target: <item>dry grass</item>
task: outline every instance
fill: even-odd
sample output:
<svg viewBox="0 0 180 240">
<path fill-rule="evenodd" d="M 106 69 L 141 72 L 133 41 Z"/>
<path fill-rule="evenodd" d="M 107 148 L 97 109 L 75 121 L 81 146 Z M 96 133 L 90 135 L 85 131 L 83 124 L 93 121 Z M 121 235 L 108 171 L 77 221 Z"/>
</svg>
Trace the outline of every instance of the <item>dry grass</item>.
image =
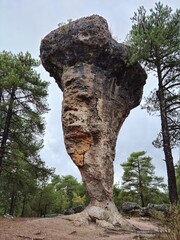
<svg viewBox="0 0 180 240">
<path fill-rule="evenodd" d="M 171 206 L 169 211 L 167 215 L 165 216 L 162 214 L 158 212 L 153 210 L 151 213 L 151 216 L 159 221 L 160 221 L 161 225 L 160 231 L 158 239 L 165 240 L 179 240 L 180 238 L 180 206 Z"/>
</svg>

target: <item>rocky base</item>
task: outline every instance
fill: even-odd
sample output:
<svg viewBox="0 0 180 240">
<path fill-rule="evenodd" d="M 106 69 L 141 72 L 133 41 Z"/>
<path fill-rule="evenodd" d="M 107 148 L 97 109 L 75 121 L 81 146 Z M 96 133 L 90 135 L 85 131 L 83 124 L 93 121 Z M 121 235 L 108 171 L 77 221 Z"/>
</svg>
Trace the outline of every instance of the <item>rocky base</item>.
<svg viewBox="0 0 180 240">
<path fill-rule="evenodd" d="M 63 219 L 70 220 L 68 221 L 73 221 L 74 225 L 77 226 L 87 225 L 91 223 L 94 223 L 101 227 L 109 229 L 119 230 L 122 229 L 131 231 L 135 231 L 138 230 L 138 229 L 127 221 L 118 211 L 116 207 L 113 202 L 112 203 L 111 202 L 106 210 L 103 208 L 99 206 L 88 206 L 83 212 L 75 214 L 63 216 Z"/>
</svg>

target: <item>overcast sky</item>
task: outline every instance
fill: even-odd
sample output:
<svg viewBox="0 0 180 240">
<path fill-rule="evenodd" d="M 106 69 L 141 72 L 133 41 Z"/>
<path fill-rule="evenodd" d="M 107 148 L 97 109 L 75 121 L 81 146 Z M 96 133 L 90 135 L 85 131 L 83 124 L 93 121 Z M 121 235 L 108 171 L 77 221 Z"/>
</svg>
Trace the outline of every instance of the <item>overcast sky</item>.
<svg viewBox="0 0 180 240">
<path fill-rule="evenodd" d="M 69 19 L 75 20 L 81 17 L 97 14 L 103 16 L 107 21 L 114 37 L 120 42 L 124 40 L 131 28 L 131 18 L 138 7 L 143 5 L 148 10 L 154 7 L 156 1 L 152 0 L 0 0 L 0 51 L 6 50 L 16 54 L 21 51 L 24 52 L 29 51 L 35 59 L 39 58 L 39 48 L 41 39 L 51 31 L 58 27 L 58 23 L 65 22 Z M 116 156 L 114 164 L 115 176 L 115 182 L 121 182 L 121 178 L 123 173 L 122 168 L 120 164 L 125 161 L 132 152 L 141 151 L 147 151 L 147 155 L 153 158 L 153 163 L 156 168 L 156 175 L 164 177 L 166 182 L 166 170 L 163 153 L 161 149 L 157 149 L 153 147 L 152 143 L 160 129 L 160 117 L 150 116 L 143 110 L 138 107 L 132 110 L 121 129 L 119 135 L 116 148 Z M 44 140 L 44 148 L 41 153 L 42 158 L 48 167 L 52 167 L 56 168 L 56 173 L 60 175 L 72 175 L 81 181 L 81 178 L 78 169 L 67 154 L 65 149 L 61 124 L 61 110 L 62 94 L 52 78 L 50 78 L 48 73 L 41 67 L 37 70 L 41 74 L 41 78 L 50 82 L 48 102 L 51 110 L 45 117 L 46 121 L 46 132 Z M 148 96 L 149 92 L 156 87 L 156 79 L 151 74 L 148 78 L 147 83 L 144 89 L 144 96 Z M 162 3 L 169 6 L 174 9 L 179 8 L 179 0 L 161 0 Z M 179 159 L 178 149 L 173 150 L 175 162 Z"/>
</svg>

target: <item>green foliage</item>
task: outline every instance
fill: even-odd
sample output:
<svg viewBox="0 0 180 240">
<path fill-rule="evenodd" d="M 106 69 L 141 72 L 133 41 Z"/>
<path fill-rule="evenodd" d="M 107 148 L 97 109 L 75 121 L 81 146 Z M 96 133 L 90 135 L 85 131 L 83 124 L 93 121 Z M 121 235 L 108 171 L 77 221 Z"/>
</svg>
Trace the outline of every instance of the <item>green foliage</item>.
<svg viewBox="0 0 180 240">
<path fill-rule="evenodd" d="M 122 200 L 121 196 L 121 192 L 122 192 L 118 184 L 115 184 L 113 187 L 113 199 L 115 204 L 119 211 L 120 211 L 120 207 L 122 203 L 121 200 Z"/>
<path fill-rule="evenodd" d="M 34 173 L 30 171 L 30 173 L 24 175 L 23 179 L 21 174 L 14 175 L 9 178 L 7 183 L 4 181 L 0 183 L 1 194 L 0 197 L 0 215 L 7 213 L 16 216 L 30 217 L 34 216 L 39 217 L 47 216 L 49 214 L 57 214 L 62 212 L 67 209 L 81 205 L 87 205 L 89 201 L 88 197 L 87 197 L 85 188 L 83 184 L 78 182 L 74 177 L 69 175 L 60 177 L 61 176 L 55 175 L 52 178 L 50 182 L 48 177 L 37 181 L 35 177 L 30 175 Z M 26 187 L 22 186 L 23 183 Z M 12 204 L 12 210 L 10 210 Z M 27 176 L 29 178 L 26 180 Z"/>
<path fill-rule="evenodd" d="M 85 205 L 86 200 L 86 196 L 85 195 L 81 197 L 82 196 L 77 195 L 77 193 L 75 193 L 74 192 L 72 201 L 73 203 L 73 207 L 76 207 L 80 205 Z"/>
<path fill-rule="evenodd" d="M 43 114 L 49 110 L 46 102 L 48 82 L 41 80 L 39 75 L 34 69 L 39 66 L 39 62 L 31 57 L 30 53 L 14 55 L 12 53 L 3 51 L 0 55 L 0 145 L 0 214 L 7 213 L 16 216 L 45 216 L 52 213 L 59 213 L 66 209 L 82 204 L 83 205 L 88 203 L 86 192 L 83 184 L 78 183 L 74 177 L 70 176 L 54 176 L 54 170 L 47 168 L 41 158 L 39 153 L 43 145 L 43 136 L 45 128 Z M 50 176 L 52 179 L 50 183 Z"/>
<path fill-rule="evenodd" d="M 61 195 L 61 205 L 58 206 L 60 207 L 59 210 L 60 212 L 66 209 L 78 206 L 79 205 L 87 205 L 89 201 L 88 198 L 84 184 L 78 183 L 76 179 L 72 176 L 70 175 L 66 175 L 68 176 L 63 176 L 60 178 L 59 176 L 55 176 L 55 177 L 56 178 L 52 179 L 52 183 L 57 192 Z"/>
<path fill-rule="evenodd" d="M 155 9 L 150 9 L 150 13 L 148 16 L 144 7 L 140 7 L 132 19 L 133 25 L 127 43 L 130 47 L 130 57 L 129 59 L 130 63 L 137 61 L 143 64 L 148 71 L 155 71 L 159 80 L 162 84 L 162 89 L 164 93 L 165 103 L 165 107 L 170 135 L 171 146 L 174 147 L 179 146 L 180 136 L 179 132 L 180 128 L 180 112 L 178 111 L 180 104 L 180 84 L 179 79 L 180 61 L 179 48 L 180 30 L 179 32 L 180 24 L 180 11 L 176 10 L 174 13 L 170 7 L 166 6 L 164 7 L 160 2 L 155 4 Z M 149 113 L 153 114 L 160 111 L 160 101 L 157 89 L 154 89 L 146 99 L 146 103 L 143 108 L 146 108 Z M 152 143 L 157 147 L 163 147 L 162 138 L 162 132 L 159 132 L 157 139 Z"/>
<path fill-rule="evenodd" d="M 143 6 L 139 8 L 137 13 L 135 13 L 132 19 L 133 24 L 132 29 L 130 32 L 129 38 L 127 42 L 130 46 L 131 55 L 130 56 L 130 62 L 134 62 L 139 61 L 147 66 L 147 70 L 154 70 L 157 66 L 156 60 L 160 61 L 160 65 L 168 65 L 173 64 L 177 61 L 179 62 L 178 55 L 179 57 L 179 15 L 180 11 L 176 10 L 174 14 L 171 8 L 167 6 L 164 7 L 160 2 L 156 3 L 156 4 L 154 9 L 150 9 L 150 13 L 149 16 Z"/>
<path fill-rule="evenodd" d="M 144 7 L 140 7 L 132 19 L 133 25 L 127 43 L 130 49 L 129 60 L 130 64 L 137 61 L 143 64 L 147 71 L 154 71 L 157 76 L 158 84 L 158 89 L 154 89 L 146 100 L 144 107 L 150 113 L 160 113 L 161 121 L 161 130 L 157 138 L 153 143 L 155 147 L 163 147 L 168 175 L 168 185 L 170 202 L 173 204 L 177 204 L 178 199 L 174 166 L 172 152 L 171 148 L 179 146 L 180 140 L 180 83 L 179 79 L 180 73 L 180 53 L 179 48 L 180 30 L 180 9 L 173 12 L 171 8 L 162 4 L 159 2 L 155 4 L 155 9 L 150 9 L 150 13 L 148 15 Z"/>
<path fill-rule="evenodd" d="M 39 74 L 33 69 L 39 66 L 39 62 L 33 59 L 29 53 L 24 54 L 22 53 L 15 55 L 5 51 L 0 54 L 0 109 L 1 113 L 0 118 L 1 125 L 0 126 L 0 170 L 7 169 L 19 159 L 33 163 L 37 163 L 39 159 L 38 151 L 42 148 L 42 138 L 45 127 L 42 115 L 49 110 L 46 102 L 48 82 L 41 80 Z"/>
<path fill-rule="evenodd" d="M 43 162 L 41 165 L 41 169 L 32 167 L 26 162 L 21 162 L 16 170 L 13 169 L 12 171 L 8 172 L 3 171 L 0 177 L 0 189 L 1 193 L 0 198 L 0 204 L 1 214 L 7 213 L 11 215 L 20 216 L 31 216 L 35 214 L 31 213 L 34 211 L 32 206 L 32 202 L 36 199 L 36 195 L 38 194 L 39 190 L 39 186 L 42 181 L 46 181 L 51 173 L 52 175 L 52 170 L 45 167 Z"/>
<path fill-rule="evenodd" d="M 0 212 L 18 216 L 26 214 L 25 211 L 27 207 L 31 209 L 29 203 L 31 199 L 36 193 L 39 182 L 44 181 L 52 174 L 53 170 L 47 168 L 39 156 L 39 152 L 43 145 L 43 139 L 42 139 L 45 127 L 42 115 L 48 111 L 48 107 L 46 102 L 48 82 L 41 80 L 39 75 L 34 69 L 39 66 L 39 62 L 31 57 L 30 53 L 22 54 L 14 55 L 9 52 L 3 51 L 0 55 L 0 138 Z M 30 211 L 28 214 L 31 215 Z"/>
<path fill-rule="evenodd" d="M 164 215 L 159 213 L 160 212 L 153 211 L 151 212 L 151 216 L 155 218 L 157 220 L 159 220 L 162 226 L 162 229 L 160 234 L 158 237 L 158 239 L 165 240 L 179 240 L 180 238 L 180 206 L 171 206 L 171 207 L 167 215 L 165 217 Z"/>
<path fill-rule="evenodd" d="M 155 176 L 154 171 L 155 167 L 151 164 L 152 159 L 148 156 L 144 156 L 146 152 L 142 151 L 143 152 L 133 152 L 130 156 L 127 161 L 120 165 L 122 166 L 124 171 L 122 179 L 123 180 L 122 185 L 122 191 L 120 195 L 121 201 L 131 201 L 139 203 L 143 207 L 149 203 L 157 203 L 161 195 L 162 198 L 161 189 L 165 188 L 165 184 L 163 184 L 163 178 Z"/>
</svg>

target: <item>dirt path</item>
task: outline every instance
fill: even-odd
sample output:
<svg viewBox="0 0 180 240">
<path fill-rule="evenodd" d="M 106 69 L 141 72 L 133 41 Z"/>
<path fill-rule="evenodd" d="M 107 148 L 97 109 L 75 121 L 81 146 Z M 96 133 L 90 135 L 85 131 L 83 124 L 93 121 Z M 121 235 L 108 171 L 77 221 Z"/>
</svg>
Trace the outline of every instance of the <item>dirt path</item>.
<svg viewBox="0 0 180 240">
<path fill-rule="evenodd" d="M 56 217 L 54 218 L 13 218 L 15 219 L 0 218 L 0 240 L 73 240 L 96 240 L 120 240 L 143 239 L 151 239 L 149 238 L 157 239 L 153 233 L 154 232 L 158 232 L 158 228 L 156 224 L 152 222 L 143 220 L 139 218 L 132 218 L 128 220 L 143 231 L 135 233 L 129 233 L 121 231 L 106 230 L 97 226 L 93 224 L 86 226 L 74 226 L 73 223 L 63 219 L 60 217 Z M 146 237 L 144 238 L 137 237 L 140 235 Z"/>
</svg>

